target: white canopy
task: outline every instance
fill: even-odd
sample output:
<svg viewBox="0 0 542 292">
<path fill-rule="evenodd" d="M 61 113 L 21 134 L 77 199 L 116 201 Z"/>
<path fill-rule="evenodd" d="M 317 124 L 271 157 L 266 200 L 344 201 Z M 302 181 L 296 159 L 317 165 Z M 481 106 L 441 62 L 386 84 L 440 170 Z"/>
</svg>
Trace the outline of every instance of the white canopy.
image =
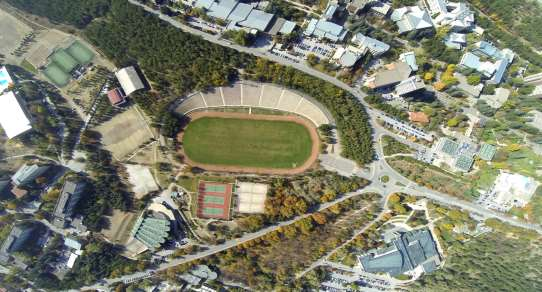
<svg viewBox="0 0 542 292">
<path fill-rule="evenodd" d="M 33 128 L 30 121 L 13 92 L 10 91 L 0 96 L 0 124 L 4 130 L 9 139 L 13 138 Z"/>
</svg>

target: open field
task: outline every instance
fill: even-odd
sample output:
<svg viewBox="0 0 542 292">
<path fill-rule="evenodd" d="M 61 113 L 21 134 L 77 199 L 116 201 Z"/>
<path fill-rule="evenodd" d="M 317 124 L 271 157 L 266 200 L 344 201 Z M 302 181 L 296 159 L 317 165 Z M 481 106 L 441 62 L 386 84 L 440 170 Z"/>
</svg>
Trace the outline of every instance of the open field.
<svg viewBox="0 0 542 292">
<path fill-rule="evenodd" d="M 106 149 L 110 151 L 117 160 L 121 160 L 138 149 L 140 145 L 155 137 L 144 119 L 134 106 L 122 113 L 117 115 L 108 121 L 95 128 L 102 136 L 102 142 Z"/>
<path fill-rule="evenodd" d="M 125 244 L 129 237 L 130 229 L 133 223 L 137 217 L 137 214 L 132 212 L 124 212 L 120 210 L 114 209 L 112 216 L 105 216 L 109 220 L 109 224 L 108 228 L 102 230 L 101 233 L 111 242 L 118 244 Z"/>
<path fill-rule="evenodd" d="M 318 152 L 318 137 L 314 129 L 309 122 L 304 123 L 302 118 L 291 116 L 270 116 L 215 112 L 213 113 L 198 113 L 191 115 L 192 121 L 187 127 L 182 137 L 184 152 L 188 159 L 190 164 L 198 165 L 206 169 L 213 165 L 240 168 L 232 171 L 243 171 L 243 167 L 248 172 L 269 169 L 295 169 L 301 167 L 308 167 L 313 163 Z"/>
<path fill-rule="evenodd" d="M 29 26 L 24 23 L 19 21 L 14 17 L 2 10 L 0 10 L 0 54 L 4 55 L 8 60 L 16 56 L 11 55 L 21 44 L 25 36 L 33 30 Z"/>
</svg>

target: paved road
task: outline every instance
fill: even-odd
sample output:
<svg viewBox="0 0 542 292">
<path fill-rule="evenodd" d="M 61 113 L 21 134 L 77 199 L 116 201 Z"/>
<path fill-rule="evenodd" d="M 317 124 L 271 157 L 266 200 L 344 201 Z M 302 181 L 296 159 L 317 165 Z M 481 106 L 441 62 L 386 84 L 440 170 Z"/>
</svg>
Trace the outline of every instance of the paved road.
<svg viewBox="0 0 542 292">
<path fill-rule="evenodd" d="M 368 192 L 374 192 L 387 195 L 397 192 L 401 192 L 416 196 L 426 197 L 446 205 L 458 207 L 480 215 L 486 218 L 497 218 L 509 224 L 533 230 L 542 233 L 542 228 L 537 225 L 525 223 L 500 213 L 485 209 L 473 203 L 457 199 L 449 195 L 418 186 L 401 175 L 391 168 L 383 158 L 382 148 L 377 146 L 377 154 L 380 159 L 371 164 L 373 182 L 361 192 L 349 193 L 334 201 L 322 204 L 318 210 L 322 210 L 349 198 Z M 264 57 L 281 64 L 294 67 L 304 72 L 329 82 L 347 91 L 357 97 L 366 108 L 370 116 L 370 122 L 375 132 L 375 138 L 380 137 L 383 133 L 395 135 L 376 123 L 376 117 L 381 113 L 371 108 L 363 99 L 365 94 L 357 89 L 353 88 L 330 76 L 302 64 L 293 63 L 287 60 L 257 49 L 238 46 L 222 40 L 217 37 L 192 28 L 181 23 L 172 18 L 141 4 L 134 0 L 127 0 L 133 4 L 139 6 L 152 13 L 174 26 L 192 34 L 200 36 L 204 39 L 217 44 L 260 57 Z M 147 277 L 155 272 L 164 270 L 174 266 L 189 262 L 215 254 L 262 236 L 279 228 L 293 223 L 311 214 L 306 214 L 279 224 L 267 227 L 256 232 L 247 234 L 240 238 L 227 241 L 222 244 L 213 246 L 204 251 L 162 264 L 157 268 L 112 279 L 106 279 L 107 284 L 111 284 L 126 281 L 131 281 L 136 278 Z M 390 183 L 382 184 L 377 178 L 384 174 L 390 176 Z M 101 287 L 98 285 L 83 288 L 89 289 Z M 400 187 L 396 184 L 401 183 L 407 187 Z"/>
</svg>

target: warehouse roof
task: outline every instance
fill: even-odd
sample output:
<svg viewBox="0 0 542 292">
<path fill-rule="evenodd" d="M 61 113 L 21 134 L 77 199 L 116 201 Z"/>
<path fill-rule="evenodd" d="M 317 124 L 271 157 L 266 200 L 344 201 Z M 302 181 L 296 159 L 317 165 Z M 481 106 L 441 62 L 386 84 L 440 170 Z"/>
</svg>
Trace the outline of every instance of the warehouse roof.
<svg viewBox="0 0 542 292">
<path fill-rule="evenodd" d="M 253 9 L 245 20 L 239 22 L 239 25 L 244 26 L 250 28 L 256 29 L 260 31 L 265 31 L 268 27 L 272 20 L 273 20 L 274 16 L 273 14 L 267 13 L 260 10 Z"/>
<path fill-rule="evenodd" d="M 22 106 L 21 103 L 14 93 L 10 91 L 0 95 L 0 124 L 4 130 L 5 133 L 9 139 L 13 138 L 33 128 L 32 127 L 30 120 L 26 112 Z"/>
<path fill-rule="evenodd" d="M 139 75 L 134 67 L 130 65 L 130 67 L 123 68 L 116 72 L 115 74 L 126 96 L 127 96 L 136 91 L 145 87 Z"/>
</svg>

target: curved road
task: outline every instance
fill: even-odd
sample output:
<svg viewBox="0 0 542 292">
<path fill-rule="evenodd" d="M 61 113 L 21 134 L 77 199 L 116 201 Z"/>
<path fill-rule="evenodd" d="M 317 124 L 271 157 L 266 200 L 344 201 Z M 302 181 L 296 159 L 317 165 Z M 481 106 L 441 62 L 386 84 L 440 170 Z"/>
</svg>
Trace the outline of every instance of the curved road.
<svg viewBox="0 0 542 292">
<path fill-rule="evenodd" d="M 458 199 L 449 195 L 418 186 L 391 168 L 383 158 L 382 146 L 376 145 L 377 152 L 379 159 L 371 164 L 371 173 L 370 178 L 373 182 L 360 192 L 349 193 L 333 201 L 321 205 L 317 210 L 322 210 L 347 199 L 365 193 L 375 192 L 381 194 L 387 194 L 380 203 L 384 204 L 385 199 L 392 193 L 400 192 L 419 197 L 425 197 L 445 205 L 457 207 L 480 215 L 486 218 L 496 218 L 511 225 L 537 231 L 542 234 L 542 229 L 539 225 L 531 224 L 517 220 L 501 213 L 485 209 L 473 203 Z M 366 94 L 326 74 L 299 63 L 294 63 L 279 57 L 257 49 L 239 46 L 226 41 L 220 40 L 218 36 L 211 35 L 185 25 L 170 17 L 141 4 L 135 0 L 127 0 L 133 4 L 139 6 L 147 11 L 156 15 L 163 20 L 184 31 L 199 36 L 208 41 L 246 53 L 265 58 L 287 66 L 291 66 L 306 73 L 329 82 L 353 94 L 365 107 L 370 117 L 369 121 L 374 130 L 375 143 L 378 144 L 380 137 L 385 134 L 393 136 L 397 136 L 381 126 L 376 122 L 376 118 L 380 112 L 373 109 L 363 100 Z M 158 271 L 162 271 L 171 267 L 209 256 L 223 251 L 262 236 L 279 228 L 293 223 L 312 214 L 307 214 L 282 222 L 276 225 L 270 226 L 253 233 L 246 234 L 240 238 L 227 241 L 222 244 L 213 246 L 206 250 L 161 264 L 156 268 L 104 281 L 109 285 L 115 283 L 134 280 L 147 277 Z M 383 174 L 390 176 L 390 181 L 384 185 L 378 178 Z M 84 287 L 81 289 L 89 289 L 104 288 L 98 284 L 90 287 Z M 405 187 L 398 187 L 397 183 L 405 185 Z"/>
</svg>

